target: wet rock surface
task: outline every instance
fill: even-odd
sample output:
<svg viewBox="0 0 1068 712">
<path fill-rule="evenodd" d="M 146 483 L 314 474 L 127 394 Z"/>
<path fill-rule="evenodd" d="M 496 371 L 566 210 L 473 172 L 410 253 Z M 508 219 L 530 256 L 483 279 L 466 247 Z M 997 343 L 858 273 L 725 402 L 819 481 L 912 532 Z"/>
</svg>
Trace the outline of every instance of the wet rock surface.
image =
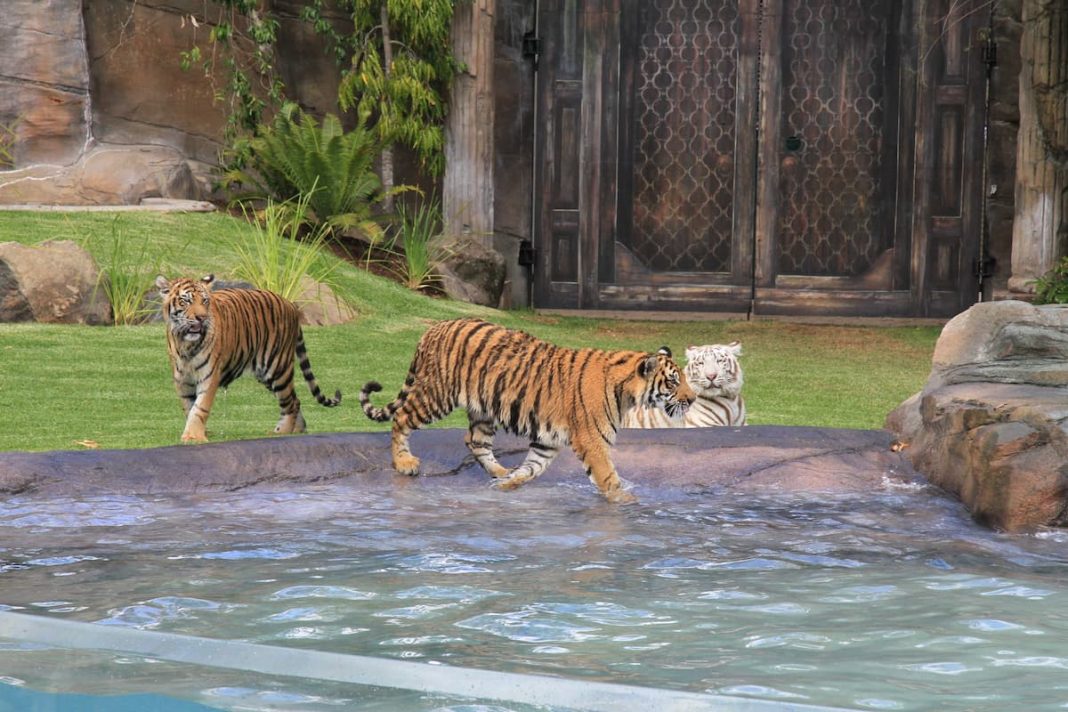
<svg viewBox="0 0 1068 712">
<path fill-rule="evenodd" d="M 139 450 L 22 452 L 0 453 L 0 494 L 71 495 L 180 493 L 241 490 L 251 488 L 290 488 L 330 481 L 344 481 L 354 487 L 391 488 L 423 487 L 456 491 L 489 486 L 490 479 L 473 460 L 464 446 L 462 429 L 436 429 L 416 432 L 412 438 L 413 452 L 422 459 L 422 477 L 399 476 L 390 466 L 389 433 L 321 434 Z M 889 450 L 890 436 L 887 432 L 772 426 L 753 426 L 738 429 L 722 428 L 621 432 L 612 456 L 620 473 L 641 499 L 661 491 L 701 492 L 706 491 L 864 493 L 896 484 L 914 485 L 923 483 L 905 457 Z M 525 492 L 568 479 L 585 479 L 582 467 L 571 451 L 565 451 L 540 479 L 521 488 Z M 514 467 L 526 454 L 527 442 L 501 434 L 495 444 L 502 463 Z M 590 496 L 597 495 L 593 484 L 589 485 Z"/>
</svg>

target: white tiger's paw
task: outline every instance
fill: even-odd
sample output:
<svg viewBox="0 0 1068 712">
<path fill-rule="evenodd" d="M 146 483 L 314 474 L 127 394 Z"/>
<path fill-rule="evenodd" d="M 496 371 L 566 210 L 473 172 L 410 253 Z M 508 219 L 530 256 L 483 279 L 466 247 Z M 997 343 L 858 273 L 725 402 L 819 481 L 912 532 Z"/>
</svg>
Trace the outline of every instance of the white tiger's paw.
<svg viewBox="0 0 1068 712">
<path fill-rule="evenodd" d="M 491 487 L 501 490 L 506 491 L 515 489 L 535 478 L 528 475 L 513 475 L 509 476 L 500 476 L 491 483 Z"/>
</svg>

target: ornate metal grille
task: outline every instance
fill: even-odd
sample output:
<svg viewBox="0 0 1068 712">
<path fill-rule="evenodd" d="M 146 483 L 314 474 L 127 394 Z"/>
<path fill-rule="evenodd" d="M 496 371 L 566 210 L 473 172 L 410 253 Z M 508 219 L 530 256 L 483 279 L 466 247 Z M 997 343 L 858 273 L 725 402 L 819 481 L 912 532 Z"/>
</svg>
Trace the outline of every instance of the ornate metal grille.
<svg viewBox="0 0 1068 712">
<path fill-rule="evenodd" d="M 868 0 L 817 0 L 808 2 L 787 2 L 784 30 L 786 47 L 782 97 L 783 136 L 787 138 L 781 168 L 780 272 L 785 274 L 852 276 L 867 270 L 883 248 L 880 180 L 883 131 L 883 51 L 886 46 L 886 13 Z"/>
<path fill-rule="evenodd" d="M 642 10 L 636 79 L 636 109 L 632 235 L 630 247 L 642 262 L 656 271 L 729 271 L 734 197 L 735 93 L 739 27 L 737 3 L 718 0 L 644 0 Z"/>
</svg>

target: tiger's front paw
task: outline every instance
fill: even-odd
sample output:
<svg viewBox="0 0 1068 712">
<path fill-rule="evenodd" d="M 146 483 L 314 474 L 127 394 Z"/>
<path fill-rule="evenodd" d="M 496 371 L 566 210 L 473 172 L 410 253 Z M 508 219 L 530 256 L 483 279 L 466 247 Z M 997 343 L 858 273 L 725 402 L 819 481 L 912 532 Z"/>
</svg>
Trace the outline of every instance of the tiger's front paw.
<svg viewBox="0 0 1068 712">
<path fill-rule="evenodd" d="M 529 481 L 533 478 L 528 475 L 513 475 L 509 476 L 500 476 L 491 483 L 491 487 L 497 489 L 506 491 L 515 489 Z"/>
<path fill-rule="evenodd" d="M 181 437 L 181 441 L 184 443 L 205 443 L 209 441 L 205 433 L 201 432 L 202 433 L 185 432 Z"/>
<path fill-rule="evenodd" d="M 394 458 L 393 463 L 394 468 L 401 474 L 412 476 L 419 475 L 420 460 L 412 455 L 402 455 Z"/>
<path fill-rule="evenodd" d="M 621 505 L 634 504 L 639 502 L 638 498 L 630 492 L 622 489 L 618 489 L 604 493 L 605 498 L 611 503 Z"/>
</svg>

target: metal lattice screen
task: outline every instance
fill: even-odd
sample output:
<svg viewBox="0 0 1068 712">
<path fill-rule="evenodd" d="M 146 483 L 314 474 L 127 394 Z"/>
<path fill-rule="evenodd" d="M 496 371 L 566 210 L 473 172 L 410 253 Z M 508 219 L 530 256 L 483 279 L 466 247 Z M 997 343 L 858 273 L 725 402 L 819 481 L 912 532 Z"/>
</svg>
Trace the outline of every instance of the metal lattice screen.
<svg viewBox="0 0 1068 712">
<path fill-rule="evenodd" d="M 867 269 L 883 249 L 880 180 L 884 114 L 883 85 L 884 78 L 883 53 L 886 43 L 886 12 L 870 0 L 817 0 L 815 2 L 786 2 L 783 92 L 782 97 L 783 135 L 787 137 L 781 164 L 780 273 L 798 275 L 853 276 Z"/>
<path fill-rule="evenodd" d="M 728 271 L 730 266 L 734 194 L 735 105 L 739 26 L 738 4 L 714 0 L 643 0 L 636 78 L 637 86 L 634 169 L 633 219 L 630 248 L 644 264 L 656 271 Z"/>
</svg>

